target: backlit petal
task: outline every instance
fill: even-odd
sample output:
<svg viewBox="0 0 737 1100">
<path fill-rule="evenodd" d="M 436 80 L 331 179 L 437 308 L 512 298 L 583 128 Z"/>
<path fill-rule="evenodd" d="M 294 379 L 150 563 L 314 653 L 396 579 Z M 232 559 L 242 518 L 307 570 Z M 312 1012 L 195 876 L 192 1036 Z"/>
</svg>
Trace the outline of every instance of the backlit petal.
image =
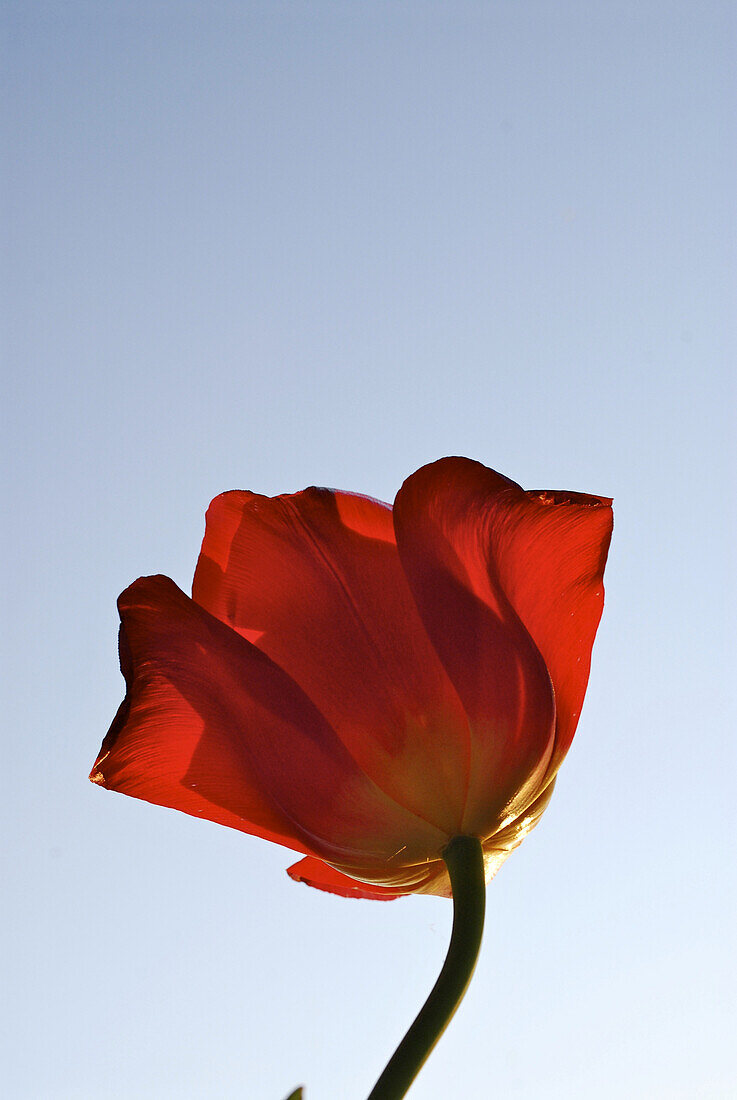
<svg viewBox="0 0 737 1100">
<path fill-rule="evenodd" d="M 402 895 L 404 891 L 378 886 L 372 886 L 350 877 L 338 871 L 324 862 L 313 857 L 307 857 L 288 868 L 288 873 L 292 879 L 324 891 L 346 897 L 380 900 L 391 900 Z"/>
<path fill-rule="evenodd" d="M 206 531 L 193 586 L 193 599 L 256 645 L 287 671 L 319 708 L 361 769 L 389 796 L 451 837 L 460 828 L 467 783 L 469 742 L 465 713 L 419 618 L 398 557 L 390 508 L 370 498 L 314 487 L 294 495 L 269 498 L 242 491 L 229 492 L 215 499 L 208 510 Z"/>
<path fill-rule="evenodd" d="M 119 643 L 121 667 L 128 691 L 104 740 L 89 778 L 98 785 L 162 806 L 169 807 L 268 839 L 300 851 L 311 851 L 295 827 L 261 788 L 248 756 L 220 720 L 211 721 L 195 697 L 206 692 L 182 686 L 182 679 L 196 685 L 203 674 L 196 665 L 187 673 L 188 648 L 197 648 L 197 640 L 186 638 L 187 618 L 179 603 L 187 599 L 168 578 L 156 577 L 139 579 L 120 596 L 121 623 Z M 156 618 L 155 635 L 148 635 L 147 620 Z M 217 714 L 228 701 L 210 708 Z"/>
<path fill-rule="evenodd" d="M 325 719 L 299 686 L 270 658 L 186 597 L 167 577 L 153 577 L 137 581 L 120 598 L 128 697 L 105 742 L 96 766 L 97 780 L 105 786 L 261 835 L 300 850 L 381 870 L 394 859 L 415 861 L 442 845 L 444 836 L 387 797 L 361 771 Z"/>
<path fill-rule="evenodd" d="M 466 459 L 446 459 L 420 469 L 403 484 L 394 504 L 394 521 L 399 554 L 423 622 L 468 714 L 472 734 L 471 768 L 463 831 L 486 838 L 524 811 L 539 794 L 553 748 L 555 712 L 553 690 L 546 663 L 505 592 L 495 555 L 496 502 L 523 492 L 515 483 Z"/>
<path fill-rule="evenodd" d="M 603 609 L 604 595 L 603 575 L 613 526 L 611 499 L 570 492 L 528 491 L 499 498 L 495 504 L 493 555 L 501 585 L 544 659 L 554 685 L 556 709 L 556 738 L 553 756 L 548 767 L 548 778 L 556 773 L 572 741 L 579 718 L 588 681 L 592 647 Z"/>
</svg>

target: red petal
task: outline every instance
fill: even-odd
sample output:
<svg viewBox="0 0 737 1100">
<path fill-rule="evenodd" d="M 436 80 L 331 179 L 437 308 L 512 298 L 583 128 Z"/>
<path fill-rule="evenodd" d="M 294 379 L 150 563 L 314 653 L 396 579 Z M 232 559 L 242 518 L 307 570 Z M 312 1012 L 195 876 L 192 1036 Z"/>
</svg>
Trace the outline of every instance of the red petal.
<svg viewBox="0 0 737 1100">
<path fill-rule="evenodd" d="M 236 490 L 216 498 L 208 511 L 206 532 L 193 586 L 193 599 L 254 643 L 289 673 L 321 710 L 357 763 L 389 796 L 451 837 L 460 827 L 467 782 L 468 734 L 465 714 L 420 620 L 397 555 L 390 507 L 368 498 L 314 487 L 295 495 L 270 498 Z"/>
<path fill-rule="evenodd" d="M 525 492 L 512 481 L 468 459 L 449 458 L 427 466 L 410 477 L 398 494 L 394 515 L 400 554 L 422 616 L 433 641 L 470 715 L 475 736 L 474 778 L 477 799 L 483 799 L 482 777 L 496 789 L 501 777 L 505 791 L 530 776 L 525 792 L 543 787 L 555 773 L 573 735 L 588 676 L 590 653 L 603 601 L 602 575 L 611 529 L 610 500 L 580 494 Z M 556 739 L 554 755 L 550 739 L 551 697 L 545 684 L 548 674 L 555 693 Z"/>
<path fill-rule="evenodd" d="M 288 868 L 288 873 L 292 879 L 321 890 L 342 896 L 378 900 L 391 900 L 406 893 L 400 890 L 367 884 L 343 874 L 322 861 L 312 857 L 308 857 Z"/>
<path fill-rule="evenodd" d="M 320 712 L 288 675 L 265 655 L 190 600 L 166 577 L 140 579 L 122 594 L 119 603 L 123 625 L 122 666 L 128 682 L 128 696 L 106 738 L 92 778 L 113 789 L 217 821 L 338 862 L 344 857 L 368 869 L 384 867 L 400 847 L 406 847 L 406 858 L 417 858 L 442 844 L 442 836 L 383 795 L 358 768 Z"/>
<path fill-rule="evenodd" d="M 515 817 L 537 796 L 554 744 L 554 695 L 544 661 L 505 595 L 492 554 L 493 501 L 521 490 L 506 479 L 464 459 L 446 459 L 420 469 L 406 481 L 395 499 L 394 520 L 401 560 L 425 627 L 463 703 L 471 724 L 472 758 L 464 830 L 484 838 Z"/>
<path fill-rule="evenodd" d="M 495 527 L 497 534 L 494 555 L 501 584 L 544 659 L 554 687 L 556 710 L 556 735 L 554 752 L 548 768 L 548 778 L 555 775 L 572 742 L 582 707 L 589 676 L 591 653 L 604 605 L 603 577 L 613 526 L 611 499 L 570 492 L 530 491 L 499 502 Z"/>
<path fill-rule="evenodd" d="M 262 790 L 245 751 L 199 704 L 197 686 L 203 674 L 194 669 L 186 676 L 187 649 L 197 645 L 196 638 L 178 637 L 181 626 L 189 626 L 179 604 L 187 599 L 167 577 L 139 579 L 120 596 L 119 605 L 122 621 L 119 640 L 121 668 L 127 684 L 127 694 L 103 742 L 89 779 L 106 788 L 264 837 L 300 851 L 310 851 L 291 822 Z M 181 678 L 190 679 L 195 690 L 184 689 Z"/>
<path fill-rule="evenodd" d="M 346 864 L 340 871 L 318 859 L 307 858 L 289 868 L 288 873 L 294 878 L 316 888 L 338 893 L 344 896 L 389 898 L 416 893 L 434 894 L 450 898 L 450 885 L 444 862 L 439 856 L 416 864 L 393 865 L 388 861 L 384 867 L 371 872 L 355 865 Z"/>
</svg>

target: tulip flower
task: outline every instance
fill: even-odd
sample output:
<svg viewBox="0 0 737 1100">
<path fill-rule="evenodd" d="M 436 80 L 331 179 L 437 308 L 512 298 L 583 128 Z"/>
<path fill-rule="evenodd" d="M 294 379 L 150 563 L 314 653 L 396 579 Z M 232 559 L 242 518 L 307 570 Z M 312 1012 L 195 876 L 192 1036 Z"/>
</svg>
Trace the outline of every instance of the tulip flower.
<svg viewBox="0 0 737 1100">
<path fill-rule="evenodd" d="M 120 595 L 120 659 L 128 690 L 91 773 L 92 782 L 274 841 L 303 855 L 288 874 L 310 886 L 350 897 L 386 899 L 417 892 L 453 896 L 457 912 L 451 949 L 474 956 L 451 966 L 458 998 L 466 987 L 478 947 L 485 885 L 540 818 L 576 729 L 588 679 L 591 650 L 603 607 L 603 573 L 612 527 L 611 500 L 572 492 L 525 491 L 513 481 L 466 458 L 446 458 L 423 467 L 405 481 L 392 507 L 365 496 L 319 488 L 272 498 L 244 491 L 225 492 L 211 503 L 190 599 L 166 576 L 141 578 Z M 402 1096 L 430 1047 L 378 1086 L 372 1097 Z M 437 1020 L 435 1040 L 448 1020 Z"/>
</svg>

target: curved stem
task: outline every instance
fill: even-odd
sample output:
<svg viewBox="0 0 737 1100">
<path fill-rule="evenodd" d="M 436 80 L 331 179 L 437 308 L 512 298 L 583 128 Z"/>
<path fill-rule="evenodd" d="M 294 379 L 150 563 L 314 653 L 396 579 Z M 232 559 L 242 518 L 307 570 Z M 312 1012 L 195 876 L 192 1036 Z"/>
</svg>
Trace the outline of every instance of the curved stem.
<svg viewBox="0 0 737 1100">
<path fill-rule="evenodd" d="M 450 946 L 440 974 L 427 1000 L 371 1092 L 367 1100 L 402 1100 L 450 1021 L 464 995 L 472 977 L 481 944 L 485 909 L 485 882 L 483 852 L 480 841 L 476 837 L 458 836 L 452 839 L 442 853 L 449 872 L 454 906 L 454 914 Z"/>
</svg>

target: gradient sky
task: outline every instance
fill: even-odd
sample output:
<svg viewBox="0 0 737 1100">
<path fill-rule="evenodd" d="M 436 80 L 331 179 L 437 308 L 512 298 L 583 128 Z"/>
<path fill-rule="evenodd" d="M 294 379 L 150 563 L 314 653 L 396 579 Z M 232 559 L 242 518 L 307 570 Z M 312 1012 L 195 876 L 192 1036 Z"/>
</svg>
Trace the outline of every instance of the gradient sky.
<svg viewBox="0 0 737 1100">
<path fill-rule="evenodd" d="M 483 954 L 469 996 L 411 1093 L 412 1100 L 486 1096 L 517 1100 L 710 1100 L 737 1096 L 735 970 L 733 629 L 735 273 L 735 8 L 733 2 L 267 2 L 5 2 L 6 191 L 4 477 L 4 789 L 3 952 L 7 994 L 0 1023 L 3 1093 L 14 1100 L 281 1100 L 301 1082 L 308 1100 L 364 1098 L 435 978 L 447 945 L 452 909 L 443 899 L 413 898 L 382 905 L 325 896 L 287 880 L 288 850 L 91 786 L 85 779 L 124 691 L 116 654 L 116 594 L 138 575 L 163 571 L 189 590 L 209 498 L 230 487 L 277 493 L 322 483 L 390 500 L 411 470 L 446 453 L 473 456 L 531 488 L 565 488 L 614 496 L 616 517 L 605 610 L 580 728 L 545 819 L 490 885 Z"/>
</svg>

